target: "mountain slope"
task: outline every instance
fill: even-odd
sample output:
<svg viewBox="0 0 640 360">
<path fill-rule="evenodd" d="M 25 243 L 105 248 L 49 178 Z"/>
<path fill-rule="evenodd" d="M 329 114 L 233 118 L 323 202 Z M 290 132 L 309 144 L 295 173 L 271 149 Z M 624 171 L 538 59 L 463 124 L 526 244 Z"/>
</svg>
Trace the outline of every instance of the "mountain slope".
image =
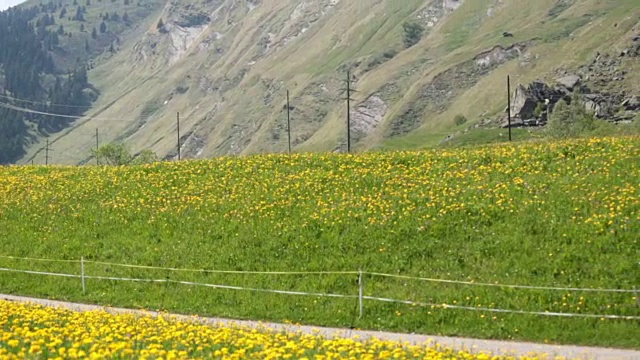
<svg viewBox="0 0 640 360">
<path fill-rule="evenodd" d="M 193 157 L 287 151 L 285 90 L 291 91 L 293 147 L 297 151 L 331 151 L 346 148 L 344 84 L 348 68 L 354 75 L 353 134 L 356 149 L 422 147 L 437 144 L 448 135 L 485 120 L 500 117 L 506 105 L 505 79 L 510 74 L 515 85 L 541 78 L 552 82 L 562 68 L 570 72 L 591 61 L 598 52 L 615 54 L 632 45 L 634 35 L 640 31 L 640 10 L 636 0 L 475 0 L 402 0 L 345 1 L 337 0 L 220 0 L 180 2 L 148 1 L 148 14 L 137 19 L 136 28 L 121 33 L 115 52 L 96 57 L 88 77 L 101 94 L 85 118 L 77 121 L 72 128 L 51 138 L 57 163 L 82 163 L 90 160 L 90 149 L 95 146 L 95 131 L 99 128 L 100 142 L 126 141 L 136 152 L 149 147 L 165 158 L 176 157 L 176 113 L 180 111 L 182 156 Z M 637 57 L 625 57 L 620 61 L 627 74 L 614 85 L 628 94 L 640 94 L 640 68 Z M 406 50 L 403 43 L 403 23 L 417 20 L 426 31 L 420 43 Z M 41 144 L 33 146 L 23 161 L 42 158 Z M 453 122 L 458 113 L 472 121 L 460 127 Z"/>
</svg>

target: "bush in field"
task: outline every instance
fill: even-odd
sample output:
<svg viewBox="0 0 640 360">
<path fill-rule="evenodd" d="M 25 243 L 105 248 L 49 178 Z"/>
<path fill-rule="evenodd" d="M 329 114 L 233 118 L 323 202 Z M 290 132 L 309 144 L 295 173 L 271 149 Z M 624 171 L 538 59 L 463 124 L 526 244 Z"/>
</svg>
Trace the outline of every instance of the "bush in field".
<svg viewBox="0 0 640 360">
<path fill-rule="evenodd" d="M 570 105 L 562 99 L 555 106 L 548 122 L 548 132 L 552 137 L 562 139 L 576 137 L 587 134 L 597 128 L 596 121 L 593 115 L 586 110 L 584 104 L 576 93 Z"/>
<path fill-rule="evenodd" d="M 153 151 L 146 149 L 136 156 L 133 155 L 125 144 L 119 143 L 115 143 L 102 146 L 92 151 L 94 157 L 97 158 L 99 163 L 113 166 L 134 165 L 138 165 L 155 162 L 158 160 L 156 155 Z"/>
</svg>

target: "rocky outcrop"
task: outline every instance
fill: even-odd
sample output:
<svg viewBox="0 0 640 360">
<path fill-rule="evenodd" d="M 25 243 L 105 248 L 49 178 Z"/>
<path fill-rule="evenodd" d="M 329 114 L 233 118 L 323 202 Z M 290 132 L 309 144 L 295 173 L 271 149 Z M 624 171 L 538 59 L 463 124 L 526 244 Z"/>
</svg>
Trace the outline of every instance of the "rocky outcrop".
<svg viewBox="0 0 640 360">
<path fill-rule="evenodd" d="M 458 9 L 464 2 L 464 0 L 432 0 L 428 5 L 419 12 L 418 19 L 422 21 L 423 24 L 426 28 L 427 32 L 438 24 L 447 14 L 452 12 Z"/>
<path fill-rule="evenodd" d="M 561 100 L 571 103 L 577 93 L 579 99 L 587 111 L 591 113 L 597 118 L 614 122 L 625 121 L 635 118 L 635 112 L 640 112 L 640 99 L 637 95 L 628 96 L 623 93 L 600 92 L 580 85 L 582 79 L 575 75 L 557 79 L 556 85 L 551 86 L 541 81 L 535 81 L 527 86 L 519 84 L 513 93 L 511 107 L 512 127 L 527 126 L 541 126 L 546 124 L 549 115 L 553 110 L 555 104 Z M 502 119 L 502 127 L 508 127 L 507 116 Z"/>
<path fill-rule="evenodd" d="M 626 70 L 622 68 L 622 61 L 619 57 L 615 57 L 608 54 L 603 54 L 597 53 L 593 60 L 588 64 L 582 66 L 578 69 L 577 74 L 588 86 L 596 88 L 601 87 L 605 87 L 610 84 L 619 81 L 624 80 L 627 74 Z"/>
<path fill-rule="evenodd" d="M 630 111 L 640 111 L 640 97 L 638 96 L 633 96 L 623 101 L 621 105 L 623 106 L 625 110 Z"/>
<path fill-rule="evenodd" d="M 521 84 L 517 86 L 512 96 L 511 107 L 512 126 L 536 126 L 543 125 L 547 120 L 547 111 L 556 103 L 562 99 L 569 102 L 571 101 L 570 91 L 565 87 L 558 87 L 554 88 L 541 81 L 535 81 L 526 87 Z M 507 122 L 502 126 L 508 126 Z"/>
<path fill-rule="evenodd" d="M 454 11 L 461 6 L 464 2 L 464 0 L 443 0 L 443 7 L 445 11 L 449 12 Z"/>
<path fill-rule="evenodd" d="M 357 106 L 356 110 L 351 112 L 352 128 L 358 137 L 363 136 L 372 132 L 381 122 L 387 113 L 388 107 L 384 100 L 380 98 L 377 94 L 374 94 L 365 101 Z"/>
<path fill-rule="evenodd" d="M 569 75 L 556 79 L 556 82 L 560 85 L 569 90 L 572 91 L 580 84 L 581 80 L 580 76 L 574 75 Z"/>
<path fill-rule="evenodd" d="M 461 63 L 438 75 L 421 89 L 414 100 L 407 107 L 406 111 L 399 117 L 393 120 L 389 129 L 390 135 L 395 136 L 404 134 L 416 129 L 421 125 L 424 115 L 428 110 L 432 112 L 444 112 L 458 95 L 477 84 L 482 78 L 501 65 L 510 60 L 518 58 L 527 49 L 528 43 L 522 43 L 506 47 L 496 46 L 480 53 L 468 61 Z"/>
<path fill-rule="evenodd" d="M 545 125 L 549 114 L 557 102 L 561 100 L 571 103 L 577 93 L 579 100 L 586 110 L 591 113 L 597 118 L 613 122 L 628 122 L 635 118 L 640 109 L 640 96 L 636 94 L 628 94 L 621 90 L 617 84 L 626 78 L 627 74 L 621 58 L 625 56 L 632 56 L 637 46 L 640 53 L 640 40 L 634 40 L 634 45 L 626 50 L 619 56 L 597 53 L 591 61 L 572 72 L 565 70 L 558 70 L 553 84 L 548 84 L 542 81 L 535 81 L 528 85 L 517 85 L 513 93 L 511 106 L 512 126 L 538 126 Z M 501 120 L 503 128 L 507 126 L 507 113 Z"/>
</svg>

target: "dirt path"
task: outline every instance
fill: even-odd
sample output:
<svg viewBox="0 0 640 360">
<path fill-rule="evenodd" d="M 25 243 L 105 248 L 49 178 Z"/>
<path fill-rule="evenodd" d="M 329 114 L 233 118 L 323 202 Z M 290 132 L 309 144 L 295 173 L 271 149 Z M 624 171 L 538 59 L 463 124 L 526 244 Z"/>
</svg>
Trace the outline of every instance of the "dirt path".
<svg viewBox="0 0 640 360">
<path fill-rule="evenodd" d="M 383 332 L 365 331 L 331 328 L 290 325 L 249 321 L 242 321 L 214 318 L 197 318 L 202 322 L 208 324 L 233 324 L 251 327 L 267 327 L 276 331 L 283 330 L 308 334 L 317 334 L 327 337 L 357 337 L 361 339 L 372 338 L 402 342 L 407 341 L 413 344 L 421 344 L 432 341 L 448 347 L 477 351 L 490 352 L 496 355 L 525 355 L 533 353 L 551 355 L 574 359 L 640 360 L 640 351 L 590 347 L 550 345 L 531 343 L 472 339 Z M 104 310 L 112 314 L 125 313 L 131 313 L 156 316 L 157 312 L 126 309 L 48 300 L 0 294 L 0 300 L 28 302 L 46 306 L 66 308 L 76 311 Z M 185 319 L 194 320 L 192 316 L 175 315 L 177 319 Z"/>
</svg>

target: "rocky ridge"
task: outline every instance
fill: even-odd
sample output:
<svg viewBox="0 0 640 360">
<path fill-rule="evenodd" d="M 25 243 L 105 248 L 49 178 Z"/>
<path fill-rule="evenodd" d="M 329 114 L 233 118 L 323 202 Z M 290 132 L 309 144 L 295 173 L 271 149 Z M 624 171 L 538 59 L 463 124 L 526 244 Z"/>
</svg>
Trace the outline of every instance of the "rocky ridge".
<svg viewBox="0 0 640 360">
<path fill-rule="evenodd" d="M 574 71 L 558 70 L 552 84 L 539 80 L 533 82 L 527 85 L 518 84 L 512 96 L 511 104 L 512 127 L 518 127 L 545 126 L 555 104 L 561 100 L 571 103 L 576 95 L 588 111 L 593 114 L 596 118 L 616 123 L 620 122 L 627 123 L 632 121 L 640 111 L 640 94 L 627 92 L 623 90 L 616 90 L 616 83 L 625 79 L 627 72 L 621 64 L 624 57 L 632 59 L 631 61 L 640 61 L 640 35 L 632 37 L 631 46 L 616 55 L 607 53 L 602 54 L 598 52 L 591 61 Z M 509 127 L 505 114 L 500 118 L 502 127 Z"/>
</svg>

